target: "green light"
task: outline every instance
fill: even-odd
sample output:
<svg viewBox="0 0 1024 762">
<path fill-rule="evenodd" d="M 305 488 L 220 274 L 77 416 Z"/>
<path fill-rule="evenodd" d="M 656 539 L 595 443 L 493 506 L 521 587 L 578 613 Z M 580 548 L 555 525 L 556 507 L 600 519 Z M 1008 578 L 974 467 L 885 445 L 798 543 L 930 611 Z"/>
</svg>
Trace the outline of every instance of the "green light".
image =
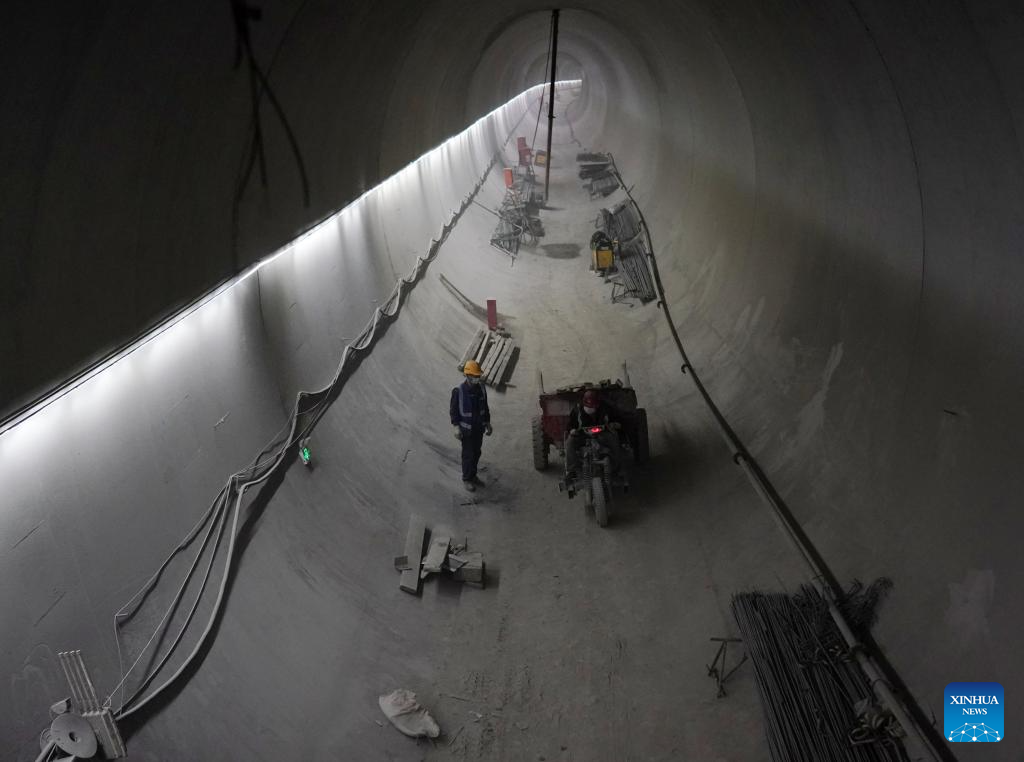
<svg viewBox="0 0 1024 762">
<path fill-rule="evenodd" d="M 310 458 L 310 451 L 308 447 L 304 447 L 302 450 L 302 455 L 303 459 L 308 461 Z"/>
</svg>

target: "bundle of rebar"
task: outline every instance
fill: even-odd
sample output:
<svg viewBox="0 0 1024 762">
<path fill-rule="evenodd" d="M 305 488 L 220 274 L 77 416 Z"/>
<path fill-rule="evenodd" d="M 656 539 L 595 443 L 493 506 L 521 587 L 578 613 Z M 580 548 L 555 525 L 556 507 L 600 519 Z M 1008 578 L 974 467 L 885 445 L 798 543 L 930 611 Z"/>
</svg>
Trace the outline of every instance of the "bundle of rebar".
<svg viewBox="0 0 1024 762">
<path fill-rule="evenodd" d="M 628 294 L 637 298 L 642 302 L 646 303 L 655 299 L 656 294 L 653 280 L 646 259 L 646 251 L 638 236 L 624 245 L 620 244 L 618 251 L 618 260 L 620 279 Z"/>
<path fill-rule="evenodd" d="M 796 596 L 755 592 L 735 595 L 730 605 L 753 666 L 764 714 L 767 739 L 772 759 L 778 762 L 852 762 L 903 761 L 908 759 L 900 739 L 902 732 L 889 713 L 882 711 L 875 701 L 868 681 L 852 656 L 828 611 L 827 603 L 816 588 L 805 586 Z"/>
<path fill-rule="evenodd" d="M 604 162 L 583 164 L 579 167 L 578 175 L 581 180 L 585 180 L 597 177 L 607 176 L 611 174 L 609 162 Z"/>
<path fill-rule="evenodd" d="M 598 196 L 607 196 L 619 188 L 619 183 L 613 173 L 608 171 L 604 173 L 592 176 L 589 181 L 584 183 L 584 187 L 588 190 L 590 197 L 594 198 Z"/>
<path fill-rule="evenodd" d="M 654 300 L 656 296 L 654 281 L 647 263 L 648 252 L 641 230 L 639 218 L 630 202 L 622 202 L 611 210 L 602 209 L 596 223 L 597 229 L 608 238 L 617 242 L 616 249 L 618 268 L 617 279 L 623 290 L 622 296 L 637 297 L 644 303 Z M 621 297 L 613 296 L 613 300 Z"/>
<path fill-rule="evenodd" d="M 636 237 L 640 232 L 640 223 L 633 206 L 630 202 L 624 201 L 617 205 L 609 212 L 609 219 L 608 223 L 609 231 L 613 238 L 624 241 Z"/>
</svg>

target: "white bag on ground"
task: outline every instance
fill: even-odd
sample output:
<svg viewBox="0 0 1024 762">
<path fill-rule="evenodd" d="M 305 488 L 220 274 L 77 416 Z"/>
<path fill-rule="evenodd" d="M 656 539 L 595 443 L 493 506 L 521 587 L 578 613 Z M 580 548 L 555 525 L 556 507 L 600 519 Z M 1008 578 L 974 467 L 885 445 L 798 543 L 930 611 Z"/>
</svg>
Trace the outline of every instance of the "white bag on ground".
<svg viewBox="0 0 1024 762">
<path fill-rule="evenodd" d="M 379 697 L 380 708 L 392 724 L 404 734 L 411 737 L 422 737 L 437 738 L 440 734 L 440 729 L 437 723 L 426 710 L 417 702 L 415 693 L 405 689 L 398 689 L 393 692 Z"/>
</svg>

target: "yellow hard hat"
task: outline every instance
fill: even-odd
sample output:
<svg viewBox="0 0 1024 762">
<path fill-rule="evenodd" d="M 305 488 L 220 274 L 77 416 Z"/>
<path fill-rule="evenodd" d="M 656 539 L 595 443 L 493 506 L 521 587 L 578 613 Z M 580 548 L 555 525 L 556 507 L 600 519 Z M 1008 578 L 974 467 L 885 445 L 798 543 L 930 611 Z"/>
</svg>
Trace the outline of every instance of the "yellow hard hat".
<svg viewBox="0 0 1024 762">
<path fill-rule="evenodd" d="M 466 362 L 464 366 L 463 371 L 466 376 L 481 377 L 482 373 L 481 367 L 477 361 L 471 359 Z"/>
</svg>

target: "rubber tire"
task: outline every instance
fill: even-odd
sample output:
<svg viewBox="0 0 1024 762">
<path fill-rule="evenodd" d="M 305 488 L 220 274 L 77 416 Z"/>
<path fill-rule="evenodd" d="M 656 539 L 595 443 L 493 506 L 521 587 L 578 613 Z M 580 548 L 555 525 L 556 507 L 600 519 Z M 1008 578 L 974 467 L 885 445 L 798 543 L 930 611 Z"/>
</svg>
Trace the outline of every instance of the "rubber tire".
<svg viewBox="0 0 1024 762">
<path fill-rule="evenodd" d="M 636 435 L 634 455 L 635 463 L 640 464 L 647 462 L 650 458 L 649 437 L 647 417 L 646 410 L 642 408 L 637 409 Z"/>
<path fill-rule="evenodd" d="M 603 478 L 599 476 L 592 477 L 591 490 L 593 497 L 593 506 L 595 517 L 599 526 L 606 527 L 609 521 L 609 509 L 606 488 Z"/>
<path fill-rule="evenodd" d="M 548 467 L 549 461 L 549 443 L 545 442 L 541 416 L 535 416 L 532 421 L 533 464 L 536 470 L 543 471 Z"/>
</svg>

